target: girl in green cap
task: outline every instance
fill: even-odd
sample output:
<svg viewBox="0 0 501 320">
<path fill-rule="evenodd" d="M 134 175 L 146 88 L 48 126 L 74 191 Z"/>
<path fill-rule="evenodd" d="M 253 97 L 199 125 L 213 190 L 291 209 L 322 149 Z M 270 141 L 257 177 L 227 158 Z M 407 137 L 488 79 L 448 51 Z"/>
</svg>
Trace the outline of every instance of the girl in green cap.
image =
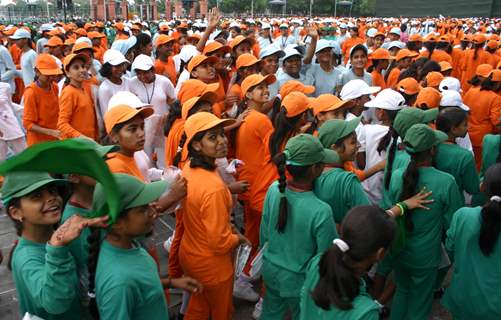
<svg viewBox="0 0 501 320">
<path fill-rule="evenodd" d="M 410 155 L 411 159 L 407 168 L 401 168 L 393 172 L 390 184 L 389 199 L 393 203 L 406 199 L 424 187 L 433 192 L 433 202 L 428 204 L 428 211 L 421 208 L 413 209 L 403 207 L 403 228 L 399 231 L 405 234 L 406 241 L 399 250 L 395 250 L 393 259 L 397 289 L 393 301 L 390 319 L 427 319 L 431 309 L 434 287 L 438 269 L 441 262 L 441 236 L 449 226 L 453 214 L 461 205 L 461 196 L 457 185 L 453 176 L 438 170 L 432 166 L 432 160 L 436 152 L 436 147 L 442 142 L 447 140 L 447 135 L 439 131 L 435 131 L 425 124 L 416 124 L 407 130 L 403 143 L 407 151 Z"/>
<path fill-rule="evenodd" d="M 446 290 L 442 302 L 445 308 L 450 311 L 455 319 L 479 319 L 492 320 L 501 318 L 501 295 L 499 289 L 501 282 L 501 248 L 499 241 L 501 226 L 501 164 L 496 164 L 488 169 L 485 176 L 484 185 L 488 199 L 484 207 L 462 208 L 455 213 L 447 233 L 446 248 L 449 254 L 454 257 L 455 267 L 450 286 Z"/>
<path fill-rule="evenodd" d="M 135 177 L 124 174 L 113 174 L 120 192 L 120 214 L 110 217 L 111 224 L 103 239 L 102 234 L 99 229 L 94 229 L 89 237 L 89 252 L 88 259 L 90 310 L 93 316 L 104 320 L 109 319 L 168 319 L 168 311 L 163 287 L 174 286 L 191 291 L 202 290 L 198 282 L 190 278 L 168 279 L 160 279 L 155 261 L 140 245 L 136 239 L 152 232 L 154 221 L 157 216 L 156 208 L 160 205 L 160 199 L 167 189 L 167 183 L 163 181 L 146 184 Z M 106 191 L 102 184 L 98 183 L 95 188 L 93 198 L 92 213 L 96 215 L 106 214 Z"/>
<path fill-rule="evenodd" d="M 75 261 L 70 252 L 68 245 L 77 238 L 85 227 L 106 227 L 107 217 L 89 219 L 76 215 L 67 220 L 55 230 L 60 220 L 64 204 L 61 190 L 57 187 L 66 184 L 66 180 L 57 180 L 50 177 L 47 173 L 29 172 L 14 172 L 6 175 L 2 188 L 2 200 L 8 216 L 13 220 L 19 239 L 17 244 L 11 252 L 9 260 L 9 268 L 12 272 L 18 295 L 21 314 L 28 312 L 44 319 L 79 319 L 83 317 L 82 309 L 80 303 L 79 284 Z"/>
<path fill-rule="evenodd" d="M 351 320 L 375 320 L 379 319 L 379 306 L 367 292 L 366 285 L 362 276 L 371 266 L 382 258 L 392 242 L 396 231 L 396 225 L 392 218 L 377 206 L 357 206 L 350 210 L 343 221 L 340 230 L 340 238 L 334 239 L 333 244 L 325 251 L 315 256 L 311 261 L 307 269 L 306 279 L 301 294 L 301 320 L 315 319 L 320 320 L 336 319 Z"/>
<path fill-rule="evenodd" d="M 281 319 L 290 310 L 293 319 L 299 319 L 299 303 L 300 291 L 305 278 L 307 262 L 317 254 L 326 250 L 337 235 L 332 213 L 330 206 L 317 198 L 313 192 L 313 182 L 322 172 L 325 163 L 333 164 L 339 161 L 337 154 L 333 150 L 325 149 L 317 138 L 308 134 L 301 134 L 292 138 L 288 141 L 284 151 L 275 158 L 280 178 L 269 187 L 264 204 L 262 220 L 260 228 L 260 246 L 264 247 L 262 273 L 266 289 L 261 316 L 260 320 L 273 319 Z M 292 176 L 289 181 L 286 177 L 286 171 Z"/>
</svg>

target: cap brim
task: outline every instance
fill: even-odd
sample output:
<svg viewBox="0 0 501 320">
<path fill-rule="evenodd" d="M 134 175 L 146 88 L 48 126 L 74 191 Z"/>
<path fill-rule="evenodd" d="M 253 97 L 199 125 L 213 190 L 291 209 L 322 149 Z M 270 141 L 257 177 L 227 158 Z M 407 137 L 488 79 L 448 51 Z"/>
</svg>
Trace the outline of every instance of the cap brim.
<svg viewBox="0 0 501 320">
<path fill-rule="evenodd" d="M 340 138 L 341 139 L 353 133 L 359 124 L 361 120 L 361 117 L 357 117 L 353 119 L 346 121 L 346 126 L 341 135 Z"/>
<path fill-rule="evenodd" d="M 434 130 L 435 137 L 435 141 L 434 146 L 435 146 L 445 141 L 447 141 L 448 137 L 448 135 L 443 132 L 439 130 Z"/>
<path fill-rule="evenodd" d="M 377 86 L 370 86 L 372 87 L 368 87 L 367 90 L 365 90 L 363 94 L 366 95 L 372 95 L 380 91 L 381 91 L 381 87 Z"/>
<path fill-rule="evenodd" d="M 96 149 L 96 151 L 102 159 L 103 158 L 109 153 L 116 152 L 121 148 L 117 145 L 113 145 L 105 146 L 99 145 Z"/>
<path fill-rule="evenodd" d="M 423 123 L 425 123 L 426 124 L 432 121 L 436 120 L 437 116 L 438 116 L 439 110 L 438 108 L 432 108 L 434 109 L 429 109 L 425 111 L 424 110 Z"/>
<path fill-rule="evenodd" d="M 304 87 L 303 93 L 306 94 L 311 94 L 315 92 L 315 87 L 313 86 L 308 85 Z"/>
<path fill-rule="evenodd" d="M 60 69 L 41 69 L 37 68 L 38 71 L 43 75 L 50 76 L 55 75 L 59 75 L 63 74 L 62 70 Z"/>
<path fill-rule="evenodd" d="M 131 63 L 126 59 L 121 60 L 111 62 L 107 62 L 113 66 L 117 66 L 122 64 L 125 63 Z"/>
<path fill-rule="evenodd" d="M 168 183 L 165 181 L 157 181 L 150 183 L 146 184 L 144 188 L 134 200 L 124 209 L 128 209 L 142 206 L 147 205 L 157 200 L 166 191 L 168 187 Z"/>
<path fill-rule="evenodd" d="M 221 125 L 222 125 L 225 127 L 233 124 L 237 121 L 233 119 L 218 119 L 207 123 L 202 127 L 198 129 L 197 133 L 199 132 L 203 132 L 218 126 Z M 186 146 L 188 146 L 191 140 L 191 138 L 188 138 L 185 143 Z"/>
<path fill-rule="evenodd" d="M 338 153 L 331 149 L 324 148 L 323 151 L 323 158 L 321 162 L 325 164 L 336 164 L 340 163 L 340 158 L 338 154 Z"/>
<path fill-rule="evenodd" d="M 12 199 L 22 197 L 27 195 L 34 191 L 47 185 L 52 184 L 66 185 L 70 182 L 68 181 L 69 180 L 48 178 L 48 179 L 41 180 L 36 182 L 32 184 L 28 187 L 19 191 L 18 192 L 11 195 L 6 199 L 3 199 L 3 201 L 5 208 Z"/>
</svg>

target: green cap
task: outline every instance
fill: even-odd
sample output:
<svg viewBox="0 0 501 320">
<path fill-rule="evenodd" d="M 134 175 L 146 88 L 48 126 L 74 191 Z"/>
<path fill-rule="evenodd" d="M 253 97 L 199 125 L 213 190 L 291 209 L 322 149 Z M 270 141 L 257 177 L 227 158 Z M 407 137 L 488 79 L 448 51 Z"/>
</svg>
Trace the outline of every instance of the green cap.
<svg viewBox="0 0 501 320">
<path fill-rule="evenodd" d="M 61 179 L 54 179 L 47 173 L 42 172 L 21 171 L 17 172 L 13 172 L 6 174 L 1 190 L 4 207 L 7 207 L 12 199 L 25 196 L 38 189 L 50 184 L 65 184 L 69 181 Z"/>
<path fill-rule="evenodd" d="M 361 117 L 358 117 L 348 121 L 337 119 L 328 120 L 319 128 L 318 135 L 321 142 L 325 148 L 329 148 L 339 140 L 349 135 L 354 132 L 361 120 Z"/>
<path fill-rule="evenodd" d="M 86 144 L 95 149 L 99 156 L 104 158 L 107 154 L 112 152 L 116 152 L 120 149 L 119 146 L 115 145 L 110 145 L 104 146 L 99 144 L 93 140 L 86 138 L 77 138 L 72 139 L 81 143 Z"/>
<path fill-rule="evenodd" d="M 106 212 L 105 207 L 107 204 L 107 192 L 101 183 L 96 184 L 93 197 L 93 201 L 91 217 L 101 216 L 108 213 L 110 216 L 111 224 L 115 222 L 119 214 L 124 210 L 149 204 L 150 203 L 156 200 L 166 191 L 168 184 L 164 181 L 159 181 L 147 184 L 135 177 L 130 175 L 117 173 L 113 175 L 118 186 L 118 190 L 120 198 L 118 209 L 116 214 L 113 214 Z"/>
<path fill-rule="evenodd" d="M 319 163 L 335 164 L 339 162 L 339 157 L 337 153 L 330 149 L 325 149 L 322 145 L 319 139 L 309 134 L 299 134 L 288 141 L 285 148 L 286 164 L 300 166 L 307 166 Z"/>
<path fill-rule="evenodd" d="M 424 151 L 430 149 L 435 146 L 442 142 L 447 140 L 448 136 L 444 133 L 438 130 L 434 130 L 425 124 L 416 124 L 408 129 L 404 139 L 404 143 L 406 144 L 406 150 L 411 153 L 416 153 Z"/>
<path fill-rule="evenodd" d="M 427 124 L 437 118 L 440 109 L 436 108 L 427 110 L 423 110 L 418 108 L 412 107 L 407 107 L 399 111 L 395 118 L 393 123 L 393 127 L 397 133 L 401 137 L 405 137 L 407 130 L 411 127 L 416 124 Z"/>
</svg>

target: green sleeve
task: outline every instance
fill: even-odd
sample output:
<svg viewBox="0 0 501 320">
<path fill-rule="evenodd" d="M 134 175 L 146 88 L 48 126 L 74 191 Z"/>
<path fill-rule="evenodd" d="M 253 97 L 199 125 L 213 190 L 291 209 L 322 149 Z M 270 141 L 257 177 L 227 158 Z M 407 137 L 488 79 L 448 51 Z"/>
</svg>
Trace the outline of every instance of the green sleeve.
<svg viewBox="0 0 501 320">
<path fill-rule="evenodd" d="M 445 244 L 445 248 L 450 258 L 453 259 L 454 253 L 455 236 L 457 227 L 457 222 L 459 215 L 456 211 L 453 218 L 450 226 L 447 231 L 446 236 Z"/>
<path fill-rule="evenodd" d="M 449 227 L 450 223 L 455 212 L 463 205 L 463 201 L 458 187 L 453 177 L 453 181 L 449 185 L 449 186 L 445 191 L 445 205 L 443 213 L 443 226 L 446 231 Z"/>
<path fill-rule="evenodd" d="M 50 314 L 61 314 L 69 310 L 77 294 L 77 274 L 74 260 L 70 254 L 68 247 L 62 246 L 53 246 L 46 244 L 46 251 L 45 262 L 34 256 L 27 257 L 27 259 L 23 264 L 19 272 L 21 277 L 28 288 L 30 288 L 30 294 L 32 295 L 34 302 Z"/>
<path fill-rule="evenodd" d="M 272 210 L 270 202 L 271 202 L 270 197 L 271 199 L 271 186 L 268 190 L 263 207 L 263 212 L 261 220 L 260 229 L 260 239 L 259 243 L 261 248 L 268 240 L 269 223 L 270 215 L 271 210 Z"/>
<path fill-rule="evenodd" d="M 480 192 L 480 182 L 479 177 L 476 170 L 476 167 L 473 155 L 470 153 L 466 159 L 465 164 L 464 162 L 462 173 L 463 171 L 463 182 L 464 190 L 468 193 L 473 195 Z"/>
<path fill-rule="evenodd" d="M 124 285 L 121 285 L 108 289 L 104 292 L 100 293 L 97 300 L 99 310 L 100 320 L 119 319 L 123 320 L 132 319 L 133 315 L 133 307 L 135 303 L 134 295 L 128 287 Z"/>
<path fill-rule="evenodd" d="M 330 207 L 326 209 L 328 209 L 328 214 L 321 214 L 324 218 L 320 220 L 318 224 L 315 229 L 315 233 L 317 248 L 317 252 L 314 254 L 323 253 L 331 246 L 334 239 L 339 237 L 336 230 L 336 227 Z"/>
<path fill-rule="evenodd" d="M 361 183 L 355 175 L 353 175 L 349 182 L 347 187 L 346 190 L 349 194 L 349 196 L 345 199 L 350 199 L 351 202 L 350 207 L 351 208 L 361 205 L 366 205 L 370 204 L 370 202 L 365 192 L 362 187 Z"/>
</svg>

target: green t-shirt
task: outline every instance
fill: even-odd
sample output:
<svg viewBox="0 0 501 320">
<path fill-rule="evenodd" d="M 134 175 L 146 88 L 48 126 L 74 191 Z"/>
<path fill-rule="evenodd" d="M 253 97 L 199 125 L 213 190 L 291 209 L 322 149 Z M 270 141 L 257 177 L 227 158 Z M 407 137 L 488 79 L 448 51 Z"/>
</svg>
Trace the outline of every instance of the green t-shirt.
<svg viewBox="0 0 501 320">
<path fill-rule="evenodd" d="M 392 175 L 398 168 L 406 168 L 410 160 L 410 155 L 404 150 L 396 150 L 395 155 L 392 166 Z M 396 203 L 391 203 L 389 196 L 389 189 L 390 188 L 386 189 L 383 183 L 383 196 L 380 205 L 384 210 L 389 209 Z M 384 172 L 384 176 L 385 178 L 387 173 L 388 167 L 388 161 L 387 163 Z M 388 160 L 388 151 L 386 158 Z"/>
<path fill-rule="evenodd" d="M 57 247 L 31 241 L 20 237 L 12 258 L 12 272 L 19 301 L 21 316 L 28 312 L 44 319 L 83 319 L 79 298 L 79 285 L 75 262 L 66 246 Z"/>
<path fill-rule="evenodd" d="M 263 276 L 267 286 L 274 288 L 283 297 L 299 297 L 300 291 L 303 284 L 307 265 L 312 257 L 319 253 L 323 252 L 332 244 L 332 240 L 338 237 L 335 225 L 329 205 L 317 198 L 312 191 L 300 192 L 293 191 L 287 188 L 285 193 L 288 201 L 288 208 L 287 223 L 283 233 L 279 233 L 276 227 L 278 219 L 280 200 L 282 196 L 278 189 L 278 183 L 274 182 L 269 188 L 265 200 L 260 231 L 260 245 L 268 244 L 263 255 Z"/>
<path fill-rule="evenodd" d="M 444 295 L 442 303 L 452 314 L 455 319 L 477 319 L 490 320 L 501 319 L 501 294 L 500 290 L 501 284 L 501 239 L 498 240 L 491 255 L 486 256 L 480 251 L 479 240 L 481 221 L 481 206 L 472 208 L 461 208 L 455 213 L 448 231 L 447 230 L 446 248 L 449 253 L 454 256 L 455 266 L 451 282 Z"/>
<path fill-rule="evenodd" d="M 416 192 L 424 187 L 433 192 L 431 198 L 435 201 L 426 205 L 430 210 L 418 209 L 413 210 L 411 216 L 414 227 L 412 232 L 407 231 L 406 244 L 402 250 L 395 258 L 395 263 L 400 264 L 408 268 L 437 268 L 441 260 L 441 250 L 440 245 L 442 237 L 449 226 L 450 222 L 455 211 L 462 206 L 461 196 L 457 185 L 453 176 L 432 167 L 418 167 L 419 177 L 416 188 Z M 391 203 L 396 203 L 400 201 L 400 194 L 402 190 L 403 177 L 406 167 L 395 170 L 392 176 L 390 186 L 389 199 Z"/>
<path fill-rule="evenodd" d="M 149 254 L 137 244 L 131 249 L 122 249 L 112 245 L 105 239 L 101 244 L 96 272 L 95 284 L 96 290 L 96 299 L 101 320 L 116 319 L 156 319 L 169 320 L 168 311 L 164 293 L 155 262 Z"/>
<path fill-rule="evenodd" d="M 342 310 L 333 305 L 330 306 L 330 310 L 325 310 L 317 306 L 311 297 L 311 293 L 314 289 L 318 282 L 320 277 L 319 272 L 319 264 L 322 254 L 319 254 L 311 260 L 304 285 L 301 292 L 300 313 L 300 320 L 308 320 L 312 319 L 319 320 L 330 320 L 334 319 L 339 320 L 379 320 L 379 307 L 366 291 L 365 283 L 362 279 L 359 295 L 352 302 L 353 308 L 349 310 Z"/>
<path fill-rule="evenodd" d="M 77 265 L 77 270 L 81 273 L 83 269 L 87 270 L 88 244 L 87 238 L 90 234 L 89 228 L 84 228 L 81 233 L 80 236 L 71 242 L 68 247 L 69 247 L 70 251 L 74 258 Z M 83 217 L 88 217 L 90 210 L 74 206 L 69 203 L 67 203 L 62 214 L 61 223 L 63 223 L 72 216 L 77 214 Z"/>
<path fill-rule="evenodd" d="M 447 143 L 442 143 L 438 146 L 434 161 L 437 169 L 450 174 L 454 177 L 458 186 L 461 196 L 463 200 L 462 204 L 464 205 L 464 197 L 463 190 L 472 195 L 480 192 L 479 187 L 480 183 L 473 154 L 469 151 L 455 144 Z"/>
<path fill-rule="evenodd" d="M 334 219 L 337 224 L 340 224 L 348 211 L 352 208 L 357 206 L 371 204 L 365 193 L 357 176 L 353 173 L 340 168 L 334 168 L 324 172 L 324 173 L 315 180 L 314 189 L 315 195 L 320 199 L 330 205 Z"/>
<path fill-rule="evenodd" d="M 484 136 L 483 140 L 482 149 L 482 163 L 480 172 L 480 176 L 483 180 L 485 173 L 489 167 L 495 164 L 500 151 L 500 147 L 501 137 L 500 135 L 495 135 L 489 134 Z"/>
</svg>

